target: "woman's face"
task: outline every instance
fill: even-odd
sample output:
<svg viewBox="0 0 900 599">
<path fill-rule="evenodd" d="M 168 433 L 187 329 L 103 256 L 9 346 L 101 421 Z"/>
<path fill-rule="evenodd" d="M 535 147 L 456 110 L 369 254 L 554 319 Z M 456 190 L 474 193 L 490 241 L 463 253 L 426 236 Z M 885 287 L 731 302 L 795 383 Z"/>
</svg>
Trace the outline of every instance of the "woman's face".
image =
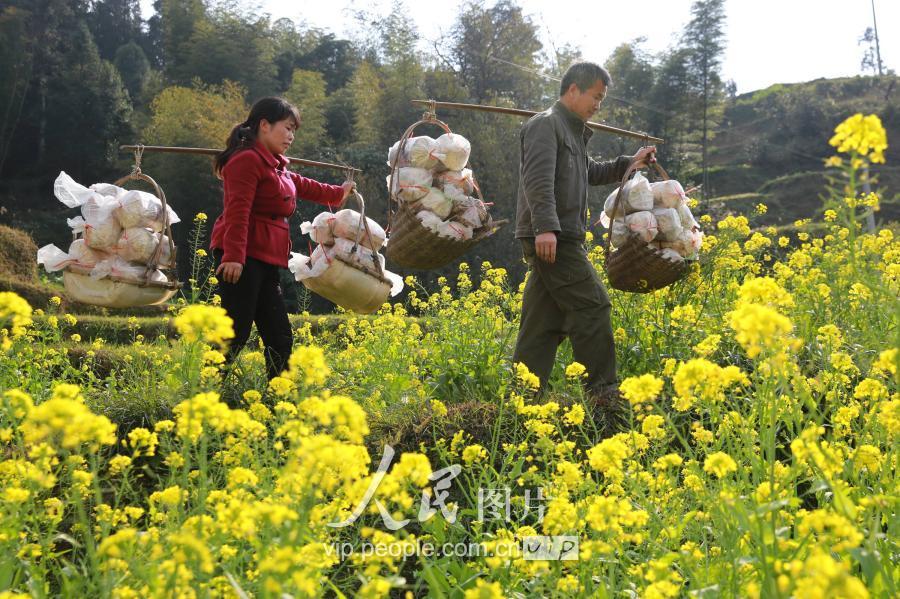
<svg viewBox="0 0 900 599">
<path fill-rule="evenodd" d="M 284 154 L 288 149 L 293 141 L 297 127 L 297 122 L 290 117 L 274 123 L 271 123 L 263 118 L 260 122 L 258 139 L 268 150 L 274 154 Z"/>
</svg>

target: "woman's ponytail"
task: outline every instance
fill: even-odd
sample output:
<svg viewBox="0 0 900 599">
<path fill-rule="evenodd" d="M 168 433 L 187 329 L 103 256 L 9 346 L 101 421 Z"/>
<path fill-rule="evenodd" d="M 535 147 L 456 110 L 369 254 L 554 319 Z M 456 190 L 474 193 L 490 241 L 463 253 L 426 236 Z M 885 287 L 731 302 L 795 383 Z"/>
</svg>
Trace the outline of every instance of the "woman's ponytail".
<svg viewBox="0 0 900 599">
<path fill-rule="evenodd" d="M 233 154 L 242 149 L 252 147 L 256 139 L 256 135 L 254 130 L 247 121 L 234 126 L 227 139 L 225 149 L 216 156 L 214 163 L 214 174 L 221 179 L 221 172 L 227 162 Z"/>
<path fill-rule="evenodd" d="M 240 150 L 253 147 L 257 139 L 260 123 L 263 119 L 272 124 L 276 123 L 287 118 L 293 118 L 297 127 L 301 123 L 298 109 L 282 98 L 268 97 L 259 100 L 254 104 L 246 121 L 242 123 L 235 125 L 227 139 L 225 149 L 216 156 L 214 163 L 214 174 L 220 178 L 222 170 L 230 158 Z"/>
</svg>

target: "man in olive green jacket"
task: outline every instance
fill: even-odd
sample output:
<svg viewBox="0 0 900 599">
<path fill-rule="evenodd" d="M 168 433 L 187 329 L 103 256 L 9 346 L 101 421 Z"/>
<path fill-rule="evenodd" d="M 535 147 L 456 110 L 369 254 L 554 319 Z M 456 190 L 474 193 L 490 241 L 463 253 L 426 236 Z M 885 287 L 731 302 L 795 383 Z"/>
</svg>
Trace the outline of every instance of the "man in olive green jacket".
<svg viewBox="0 0 900 599">
<path fill-rule="evenodd" d="M 513 358 L 514 363 L 522 362 L 546 385 L 552 370 L 558 345 L 567 336 L 571 341 L 575 360 L 586 367 L 585 386 L 589 394 L 601 398 L 613 395 L 617 387 L 615 349 L 610 317 L 611 305 L 606 291 L 587 255 L 584 244 L 587 227 L 587 203 L 588 185 L 601 185 L 620 181 L 632 160 L 642 167 L 654 160 L 655 147 L 644 147 L 634 156 L 621 156 L 611 162 L 597 162 L 587 155 L 586 145 L 593 133 L 585 124 L 598 109 L 611 82 L 608 71 L 593 63 L 584 62 L 572 65 L 562 78 L 560 98 L 551 108 L 534 116 L 523 126 L 520 137 L 521 151 L 516 233 L 531 268 L 524 292 L 519 333 Z"/>
</svg>

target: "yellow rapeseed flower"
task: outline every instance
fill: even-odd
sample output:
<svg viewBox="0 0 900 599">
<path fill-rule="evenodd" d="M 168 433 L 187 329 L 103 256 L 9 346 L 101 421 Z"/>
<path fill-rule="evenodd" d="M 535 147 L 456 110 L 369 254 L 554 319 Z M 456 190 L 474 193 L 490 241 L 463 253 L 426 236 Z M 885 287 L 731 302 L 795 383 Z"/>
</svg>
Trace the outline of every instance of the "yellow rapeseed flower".
<svg viewBox="0 0 900 599">
<path fill-rule="evenodd" d="M 233 322 L 226 312 L 224 308 L 198 304 L 186 306 L 174 319 L 173 323 L 176 329 L 187 342 L 194 342 L 200 340 L 210 344 L 223 347 L 234 337 Z"/>
<path fill-rule="evenodd" d="M 713 474 L 719 478 L 721 478 L 732 472 L 737 471 L 737 464 L 731 456 L 723 452 L 717 452 L 707 456 L 703 467 L 705 472 Z"/>
<path fill-rule="evenodd" d="M 324 384 L 331 371 L 326 362 L 323 350 L 316 346 L 298 346 L 293 351 L 288 361 L 290 379 L 308 385 L 320 385 Z"/>
<path fill-rule="evenodd" d="M 566 377 L 576 380 L 580 379 L 587 376 L 586 369 L 584 365 L 576 361 L 570 364 L 566 367 L 565 372 Z"/>
<path fill-rule="evenodd" d="M 829 140 L 829 144 L 836 148 L 838 152 L 854 153 L 867 158 L 874 163 L 884 163 L 884 151 L 888 148 L 886 132 L 879 117 L 875 114 L 865 115 L 857 113 L 845 120 L 836 127 L 834 136 Z"/>
<path fill-rule="evenodd" d="M 640 376 L 627 378 L 621 382 L 619 388 L 624 397 L 633 405 L 635 405 L 655 400 L 663 388 L 664 381 L 651 374 L 645 374 Z"/>
</svg>

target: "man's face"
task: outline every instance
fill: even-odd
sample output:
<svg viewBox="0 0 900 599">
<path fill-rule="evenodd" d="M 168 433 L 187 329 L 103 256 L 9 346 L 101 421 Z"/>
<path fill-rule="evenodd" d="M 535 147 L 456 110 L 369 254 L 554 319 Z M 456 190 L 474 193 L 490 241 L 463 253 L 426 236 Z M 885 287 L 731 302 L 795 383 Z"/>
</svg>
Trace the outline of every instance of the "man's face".
<svg viewBox="0 0 900 599">
<path fill-rule="evenodd" d="M 572 84 L 567 92 L 569 100 L 566 104 L 569 109 L 585 121 L 588 121 L 598 110 L 606 95 L 607 90 L 606 86 L 601 80 L 597 80 L 591 87 L 584 91 L 580 90 L 577 85 Z"/>
</svg>

